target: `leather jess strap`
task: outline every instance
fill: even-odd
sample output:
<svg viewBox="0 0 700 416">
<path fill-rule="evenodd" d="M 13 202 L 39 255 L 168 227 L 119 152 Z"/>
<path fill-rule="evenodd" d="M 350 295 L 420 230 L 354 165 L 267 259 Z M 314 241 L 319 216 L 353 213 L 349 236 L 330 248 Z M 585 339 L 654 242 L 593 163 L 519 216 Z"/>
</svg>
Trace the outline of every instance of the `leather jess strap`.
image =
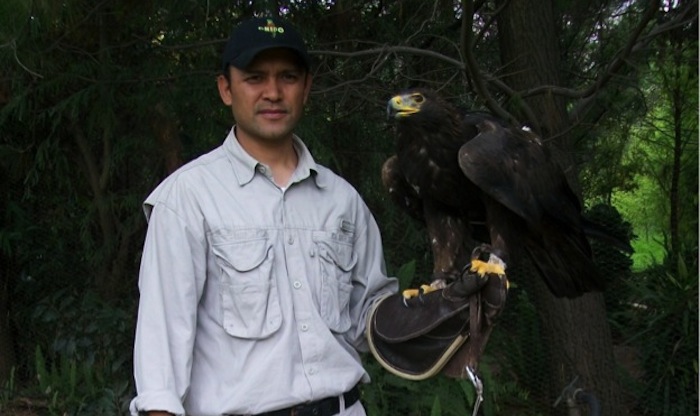
<svg viewBox="0 0 700 416">
<path fill-rule="evenodd" d="M 262 413 L 256 416 L 333 416 L 340 412 L 340 397 L 331 397 L 316 401 L 274 411 Z M 350 407 L 358 401 L 360 397 L 360 392 L 357 385 L 349 391 L 343 394 L 344 403 L 346 408 Z"/>
</svg>

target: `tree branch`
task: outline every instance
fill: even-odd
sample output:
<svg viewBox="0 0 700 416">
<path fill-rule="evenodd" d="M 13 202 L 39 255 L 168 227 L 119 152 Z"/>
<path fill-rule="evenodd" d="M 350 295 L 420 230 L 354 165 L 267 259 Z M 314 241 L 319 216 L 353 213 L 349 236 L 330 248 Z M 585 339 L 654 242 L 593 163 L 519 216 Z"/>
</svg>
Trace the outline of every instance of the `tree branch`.
<svg viewBox="0 0 700 416">
<path fill-rule="evenodd" d="M 461 33 L 462 43 L 462 53 L 465 62 L 464 66 L 468 78 L 473 82 L 476 92 L 484 101 L 487 107 L 496 115 L 504 120 L 507 120 L 516 126 L 519 122 L 497 102 L 491 95 L 473 54 L 474 39 L 473 32 L 473 21 L 474 5 L 472 0 L 462 0 L 462 10 L 463 12 Z"/>
<path fill-rule="evenodd" d="M 445 55 L 429 50 L 406 46 L 391 46 L 385 45 L 378 48 L 373 48 L 349 52 L 326 50 L 310 50 L 309 53 L 313 55 L 319 55 L 334 56 L 352 58 L 370 55 L 381 54 L 388 55 L 394 53 L 406 53 L 433 58 L 446 62 L 462 70 L 465 68 L 463 62 Z"/>
<path fill-rule="evenodd" d="M 697 6 L 697 2 L 693 2 L 674 18 L 667 22 L 654 28 L 646 36 L 638 36 L 636 43 L 629 48 L 629 54 L 624 57 L 626 59 L 630 55 L 646 47 L 653 39 L 666 32 L 698 18 Z M 577 103 L 570 113 L 570 119 L 574 122 L 583 118 L 583 114 L 587 113 L 590 107 L 594 105 L 597 95 L 580 96 L 585 98 Z M 612 63 L 621 64 L 607 70 L 606 81 L 619 73 L 624 60 L 618 59 Z M 645 15 L 646 23 L 650 20 L 649 14 L 654 15 L 657 11 L 651 7 Z M 596 81 L 591 88 L 598 86 L 603 86 L 602 81 Z M 615 69 L 616 73 L 611 72 L 611 69 Z"/>
<path fill-rule="evenodd" d="M 571 121 L 575 124 L 582 118 L 582 116 L 597 98 L 598 94 L 611 79 L 620 72 L 630 55 L 636 50 L 641 49 L 641 44 L 638 43 L 640 36 L 649 23 L 657 13 L 660 6 L 658 0 L 654 0 L 648 7 L 639 23 L 623 48 L 618 55 L 599 76 L 594 83 L 584 90 L 574 94 L 572 98 L 589 98 L 589 100 L 582 100 L 573 108 L 569 115 Z"/>
</svg>

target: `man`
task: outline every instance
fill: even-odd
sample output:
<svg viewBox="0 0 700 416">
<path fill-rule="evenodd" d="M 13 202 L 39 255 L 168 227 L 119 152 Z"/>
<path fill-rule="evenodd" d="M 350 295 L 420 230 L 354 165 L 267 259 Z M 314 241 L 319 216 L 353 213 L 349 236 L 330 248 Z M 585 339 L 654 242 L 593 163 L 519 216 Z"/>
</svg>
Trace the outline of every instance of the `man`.
<svg viewBox="0 0 700 416">
<path fill-rule="evenodd" d="M 222 102 L 231 108 L 236 123 L 220 147 L 180 168 L 162 183 L 143 203 L 149 222 L 142 259 L 139 282 L 140 300 L 134 355 L 137 395 L 130 405 L 131 414 L 207 416 L 236 415 L 365 415 L 356 386 L 369 380 L 357 353 L 366 349 L 365 318 L 373 303 L 397 290 L 397 281 L 386 276 L 378 226 L 360 196 L 346 181 L 314 162 L 306 146 L 292 133 L 301 116 L 311 88 L 308 53 L 300 36 L 288 23 L 275 17 L 245 21 L 234 30 L 223 54 L 224 72 L 217 81 Z"/>
</svg>

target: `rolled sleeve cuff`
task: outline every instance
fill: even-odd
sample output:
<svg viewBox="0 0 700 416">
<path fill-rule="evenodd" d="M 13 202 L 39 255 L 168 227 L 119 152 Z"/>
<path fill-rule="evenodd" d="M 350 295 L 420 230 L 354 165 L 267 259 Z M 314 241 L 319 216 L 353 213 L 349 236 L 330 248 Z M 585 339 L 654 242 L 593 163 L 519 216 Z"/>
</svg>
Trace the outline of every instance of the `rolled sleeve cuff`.
<svg viewBox="0 0 700 416">
<path fill-rule="evenodd" d="M 144 415 L 148 411 L 166 411 L 178 416 L 184 416 L 185 412 L 184 408 L 181 402 L 173 393 L 166 391 L 154 391 L 156 392 L 141 393 L 130 402 L 130 412 L 131 416 L 135 416 Z"/>
</svg>

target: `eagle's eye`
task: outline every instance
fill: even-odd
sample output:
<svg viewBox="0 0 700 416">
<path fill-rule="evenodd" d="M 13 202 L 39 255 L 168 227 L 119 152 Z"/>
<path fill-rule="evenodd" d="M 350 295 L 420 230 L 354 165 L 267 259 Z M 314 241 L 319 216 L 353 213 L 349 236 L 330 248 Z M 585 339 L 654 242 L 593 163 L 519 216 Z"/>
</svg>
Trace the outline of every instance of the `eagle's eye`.
<svg viewBox="0 0 700 416">
<path fill-rule="evenodd" d="M 422 103 L 425 99 L 423 95 L 418 93 L 416 93 L 412 95 L 412 97 L 413 101 L 418 104 Z"/>
</svg>

